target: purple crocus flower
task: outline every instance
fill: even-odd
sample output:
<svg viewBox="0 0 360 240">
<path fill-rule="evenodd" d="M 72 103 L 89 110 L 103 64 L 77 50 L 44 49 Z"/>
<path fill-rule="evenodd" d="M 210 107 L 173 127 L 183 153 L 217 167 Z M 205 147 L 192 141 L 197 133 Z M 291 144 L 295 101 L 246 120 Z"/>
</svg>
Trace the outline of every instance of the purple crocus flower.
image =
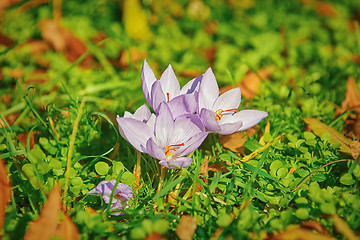
<svg viewBox="0 0 360 240">
<path fill-rule="evenodd" d="M 204 74 L 200 84 L 198 96 L 198 113 L 208 131 L 225 135 L 233 133 L 238 131 L 242 131 L 252 127 L 255 125 L 268 115 L 268 113 L 264 111 L 254 110 L 243 110 L 239 112 L 238 108 L 241 101 L 241 93 L 240 88 L 235 88 L 228 91 L 219 96 L 219 90 L 215 76 L 211 68 L 209 68 Z"/>
<path fill-rule="evenodd" d="M 176 118 L 174 118 L 169 106 L 165 101 L 159 105 L 159 112 L 155 119 L 154 124 L 147 122 L 146 123 L 137 119 L 124 117 L 122 118 L 118 117 L 117 120 L 119 125 L 119 129 L 127 140 L 138 150 L 141 152 L 147 153 L 153 157 L 159 159 L 159 164 L 174 169 L 181 167 L 186 168 L 192 163 L 192 158 L 183 157 L 195 151 L 201 144 L 207 135 L 203 123 L 197 115 L 193 114 L 180 115 Z"/>
<path fill-rule="evenodd" d="M 111 215 L 122 215 L 125 213 L 119 211 L 129 207 L 128 202 L 128 200 L 134 196 L 132 190 L 132 189 L 129 185 L 122 183 L 118 183 L 112 200 L 111 208 L 110 208 L 112 212 Z M 112 191 L 116 182 L 116 180 L 112 180 L 110 181 L 103 181 L 99 183 L 96 187 L 87 193 L 88 194 L 93 194 L 100 195 L 103 199 L 105 203 L 109 204 L 111 196 Z"/>
<path fill-rule="evenodd" d="M 174 117 L 176 117 L 186 113 L 194 113 L 197 109 L 197 102 L 195 98 L 194 94 L 198 87 L 201 78 L 196 78 L 190 81 L 180 90 L 180 85 L 172 68 L 170 64 L 167 69 L 166 69 L 159 80 L 157 80 L 152 70 L 146 61 L 144 60 L 141 77 L 143 93 L 146 100 L 152 109 L 158 114 L 160 104 L 163 102 L 167 102 L 168 103 Z"/>
</svg>

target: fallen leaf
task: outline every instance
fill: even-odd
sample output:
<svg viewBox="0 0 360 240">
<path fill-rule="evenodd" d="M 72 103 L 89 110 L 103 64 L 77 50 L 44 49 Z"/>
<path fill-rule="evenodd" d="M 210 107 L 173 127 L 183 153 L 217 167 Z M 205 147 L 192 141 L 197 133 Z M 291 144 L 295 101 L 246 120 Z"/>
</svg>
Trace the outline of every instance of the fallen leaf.
<svg viewBox="0 0 360 240">
<path fill-rule="evenodd" d="M 245 156 L 243 144 L 245 143 L 246 139 L 244 132 L 237 132 L 232 134 L 223 136 L 219 139 L 219 143 L 225 148 L 230 150 L 234 152 L 237 152 Z M 255 126 L 245 131 L 248 137 L 251 137 L 257 131 L 258 127 L 259 126 Z"/>
<path fill-rule="evenodd" d="M 310 221 L 305 221 L 301 223 L 301 225 L 302 227 L 311 229 L 315 230 L 319 233 L 323 234 L 324 235 L 330 236 L 330 235 L 325 227 L 319 222 L 315 220 L 308 220 Z"/>
<path fill-rule="evenodd" d="M 319 1 L 317 3 L 316 1 L 315 9 L 317 13 L 323 16 L 333 18 L 337 17 L 339 15 L 338 12 L 331 3 Z"/>
<path fill-rule="evenodd" d="M 164 239 L 162 235 L 158 233 L 154 232 L 152 233 L 147 236 L 146 237 L 144 240 L 160 240 Z"/>
<path fill-rule="evenodd" d="M 332 240 L 334 239 L 330 236 L 324 235 L 320 233 L 315 232 L 312 230 L 305 228 L 303 228 L 298 226 L 294 227 L 292 226 L 283 232 L 277 234 L 269 238 L 271 240 L 310 240 L 308 239 L 315 240 Z"/>
<path fill-rule="evenodd" d="M 196 218 L 189 215 L 183 215 L 181 218 L 179 223 L 176 229 L 176 234 L 179 238 L 181 240 L 190 240 L 192 239 L 194 234 L 197 227 L 197 225 L 200 221 L 200 220 Z"/>
<path fill-rule="evenodd" d="M 11 6 L 12 5 L 16 4 L 17 3 L 22 1 L 20 0 L 1 0 L 0 3 L 0 12 L 5 10 L 6 8 Z"/>
<path fill-rule="evenodd" d="M 1 157 L 0 160 L 0 190 L 1 188 L 0 195 L 0 232 L 1 232 L 3 225 L 5 217 L 5 208 L 9 202 L 11 198 L 11 193 L 12 189 L 11 184 L 6 167 L 4 160 Z"/>
<path fill-rule="evenodd" d="M 327 216 L 334 220 L 334 226 L 336 230 L 344 236 L 348 240 L 359 240 L 359 239 L 353 231 L 345 221 L 340 217 L 336 215 L 332 214 Z"/>
<path fill-rule="evenodd" d="M 28 132 L 26 133 L 21 133 L 17 135 L 17 137 L 21 144 L 25 147 L 27 146 L 27 141 L 29 133 Z M 32 149 L 35 143 L 34 136 L 34 131 L 32 131 L 30 135 L 29 140 L 30 149 Z"/>
<path fill-rule="evenodd" d="M 244 154 L 244 149 L 243 145 L 246 141 L 246 137 L 244 133 L 242 132 L 237 132 L 232 134 L 223 136 L 219 139 L 219 143 L 225 148 L 230 150 L 234 152 L 238 152 L 239 153 Z"/>
<path fill-rule="evenodd" d="M 45 19 L 40 21 L 39 25 L 42 37 L 46 41 L 58 52 L 62 52 L 69 61 L 73 63 L 82 55 L 87 51 L 86 45 L 69 30 L 61 26 L 53 20 L 49 19 Z M 93 64 L 93 60 L 91 55 L 87 55 L 79 65 L 85 68 L 87 68 Z"/>
<path fill-rule="evenodd" d="M 142 8 L 141 3 L 139 0 L 124 0 L 123 5 L 123 20 L 125 27 L 125 29 L 129 36 L 135 39 L 136 40 L 144 40 L 146 41 L 151 39 L 152 37 L 145 12 Z"/>
<path fill-rule="evenodd" d="M 54 236 L 55 236 L 60 214 L 61 203 L 60 200 L 60 186 L 56 185 L 53 190 L 49 194 L 46 202 L 41 211 L 40 216 L 36 220 L 31 222 L 26 233 L 25 234 L 24 239 L 27 240 L 37 239 L 38 240 L 47 240 Z"/>
<path fill-rule="evenodd" d="M 137 63 L 141 60 L 147 57 L 147 53 L 145 51 L 141 51 L 141 50 L 135 47 L 131 47 L 129 48 L 131 49 L 122 51 L 119 63 L 120 67 L 126 68 L 129 66 L 130 60 L 133 65 Z"/>
<path fill-rule="evenodd" d="M 223 173 L 226 173 L 230 171 L 221 163 L 213 163 L 209 165 L 208 169 L 211 171 L 215 172 L 219 172 L 219 171 Z"/>
<path fill-rule="evenodd" d="M 360 154 L 360 142 L 358 141 L 353 141 L 350 145 L 350 151 L 353 158 L 353 159 L 357 159 L 357 158 Z"/>
<path fill-rule="evenodd" d="M 64 218 L 61 223 L 57 228 L 56 230 L 55 237 L 68 240 L 76 240 L 80 239 L 79 232 L 77 227 L 73 222 L 69 215 L 68 216 L 65 212 L 64 217 Z"/>
<path fill-rule="evenodd" d="M 248 72 L 245 76 L 240 82 L 236 84 L 236 87 L 240 87 L 242 96 L 249 100 L 256 96 L 260 90 L 260 88 L 262 81 L 268 79 L 270 75 L 274 70 L 276 66 L 271 66 L 266 68 L 258 70 L 257 74 L 251 71 Z M 223 87 L 219 90 L 220 94 L 225 92 L 233 88 L 235 86 L 231 85 L 228 85 Z M 258 77 L 260 76 L 261 78 Z"/>
<path fill-rule="evenodd" d="M 10 38 L 0 33 L 0 45 L 3 45 L 8 48 L 9 47 L 10 47 L 16 43 Z M 0 12 L 2 7 L 1 6 L 2 2 L 0 0 Z"/>
<path fill-rule="evenodd" d="M 340 133 L 338 132 L 333 128 L 321 122 L 319 119 L 315 118 L 302 118 L 303 120 L 314 133 L 319 137 L 321 137 L 324 133 L 328 133 L 331 137 L 330 143 L 337 143 L 341 144 L 340 151 L 351 154 L 350 153 L 350 149 L 349 145 L 351 144 L 352 140 L 346 137 Z"/>
<path fill-rule="evenodd" d="M 341 105 L 341 108 L 337 109 L 335 113 L 340 114 L 346 111 L 347 110 L 353 110 L 360 114 L 360 95 L 354 78 L 353 77 L 349 77 L 347 82 L 347 86 L 345 95 L 345 99 L 343 101 Z"/>
</svg>

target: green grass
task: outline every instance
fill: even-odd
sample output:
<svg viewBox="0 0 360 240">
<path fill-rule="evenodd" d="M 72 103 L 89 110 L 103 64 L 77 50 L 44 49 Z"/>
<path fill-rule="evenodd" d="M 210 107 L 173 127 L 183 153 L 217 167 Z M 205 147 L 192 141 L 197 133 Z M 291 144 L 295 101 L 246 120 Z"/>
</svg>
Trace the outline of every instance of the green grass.
<svg viewBox="0 0 360 240">
<path fill-rule="evenodd" d="M 176 229 L 182 215 L 191 215 L 199 220 L 193 239 L 209 239 L 219 227 L 223 229 L 220 240 L 231 236 L 235 239 L 262 238 L 308 220 L 315 220 L 322 224 L 334 238 L 345 239 L 344 235 L 334 229 L 334 222 L 325 214 L 336 214 L 342 218 L 357 235 L 360 231 L 360 196 L 359 192 L 360 166 L 351 157 L 339 151 L 339 146 L 329 143 L 329 136 L 318 137 L 308 131 L 302 117 L 315 117 L 340 132 L 345 131 L 347 113 L 338 117 L 334 112 L 344 99 L 348 76 L 359 80 L 359 64 L 351 58 L 360 52 L 359 28 L 350 31 L 349 20 L 356 20 L 359 8 L 356 1 L 329 1 L 339 14 L 334 18 L 323 16 L 315 11 L 314 7 L 295 1 L 246 1 L 251 7 L 239 3 L 232 6 L 222 1 L 202 1 L 206 6 L 200 12 L 207 15 L 205 19 L 199 14 L 191 14 L 191 5 L 185 1 L 177 1 L 157 13 L 150 1 L 142 1 L 143 8 L 149 20 L 153 39 L 138 42 L 128 35 L 121 19 L 123 11 L 118 1 L 63 1 L 63 14 L 62 25 L 68 28 L 86 44 L 87 52 L 71 63 L 63 54 L 52 49 L 34 55 L 25 47 L 12 47 L 30 40 L 42 40 L 38 23 L 43 19 L 52 17 L 52 3 L 35 6 L 20 15 L 17 4 L 4 11 L 0 28 L 1 34 L 12 39 L 13 44 L 8 46 L 0 40 L 0 123 L 0 157 L 4 159 L 12 184 L 12 198 L 6 209 L 4 228 L 0 233 L 4 239 L 21 239 L 25 233 L 27 224 L 38 217 L 47 195 L 57 182 L 61 185 L 70 216 L 78 228 L 82 239 L 123 239 L 140 238 L 156 231 L 166 239 L 176 239 Z M 271 130 L 264 137 L 265 142 L 270 142 L 282 133 L 286 134 L 248 162 L 237 164 L 243 157 L 224 148 L 218 142 L 220 135 L 210 135 L 199 149 L 194 152 L 192 166 L 183 170 L 168 170 L 162 190 L 156 193 L 160 171 L 157 160 L 142 153 L 141 187 L 136 189 L 124 216 L 108 216 L 105 211 L 108 207 L 100 197 L 85 195 L 101 181 L 114 179 L 132 186 L 135 181 L 133 170 L 136 163 L 136 150 L 118 134 L 115 117 L 127 111 L 132 112 L 145 102 L 140 83 L 142 58 L 123 66 L 118 65 L 121 52 L 129 56 L 131 47 L 147 53 L 146 58 L 158 78 L 170 63 L 182 86 L 192 78 L 185 72 L 190 71 L 201 74 L 211 65 L 220 86 L 241 82 L 248 70 L 258 71 L 269 66 L 275 66 L 270 79 L 263 82 L 259 94 L 252 99 L 243 98 L 240 108 L 266 110 L 270 115 L 259 124 L 259 130 L 245 141 L 245 153 L 249 154 L 260 147 L 258 142 L 269 119 Z M 206 156 L 211 163 L 222 163 L 228 171 L 208 171 L 207 184 L 200 168 Z M 45 84 L 36 83 L 33 71 L 41 69 L 44 73 L 39 78 L 47 79 Z M 81 68 L 81 61 L 90 53 L 94 62 L 87 68 Z M 167 203 L 168 195 L 176 190 L 178 194 L 174 203 Z M 93 40 L 100 33 L 105 34 L 106 39 L 98 43 Z M 205 53 L 212 48 L 216 49 L 215 57 L 211 58 Z M 14 69 L 23 71 L 19 77 L 14 77 Z M 85 97 L 87 101 L 80 110 L 80 103 Z M 89 214 L 88 207 L 96 210 L 95 214 Z M 19 134 L 29 133 L 24 139 Z M 49 64 L 39 61 L 39 56 Z M 67 171 L 68 157 L 71 161 Z"/>
</svg>

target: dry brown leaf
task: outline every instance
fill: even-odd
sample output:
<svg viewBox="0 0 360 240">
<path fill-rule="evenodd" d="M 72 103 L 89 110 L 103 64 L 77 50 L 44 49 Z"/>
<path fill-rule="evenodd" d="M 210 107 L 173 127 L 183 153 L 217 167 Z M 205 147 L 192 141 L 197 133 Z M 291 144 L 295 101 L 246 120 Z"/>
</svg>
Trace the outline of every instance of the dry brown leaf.
<svg viewBox="0 0 360 240">
<path fill-rule="evenodd" d="M 350 145 L 350 150 L 351 154 L 354 159 L 358 159 L 357 158 L 360 154 L 360 142 L 358 141 L 353 141 Z"/>
<path fill-rule="evenodd" d="M 152 233 L 147 236 L 146 237 L 144 240 L 160 240 L 164 239 L 163 236 L 155 232 Z"/>
<path fill-rule="evenodd" d="M 323 234 L 324 235 L 330 236 L 330 235 L 325 227 L 319 222 L 315 220 L 308 220 L 310 221 L 305 221 L 301 223 L 301 226 L 307 228 L 315 230 L 319 233 Z"/>
<path fill-rule="evenodd" d="M 205 156 L 204 160 L 201 166 L 200 167 L 200 173 L 198 177 L 202 180 L 203 180 L 206 185 L 208 184 L 208 175 L 209 177 L 208 170 L 208 156 Z M 199 192 L 203 187 L 198 183 L 196 185 L 196 192 Z M 206 175 L 205 176 L 205 177 L 202 176 Z"/>
<path fill-rule="evenodd" d="M 11 193 L 12 189 L 11 184 L 6 167 L 4 160 L 1 157 L 0 160 L 0 190 L 1 188 L 0 195 L 0 233 L 3 226 L 4 221 L 5 217 L 5 208 L 10 200 L 11 198 Z"/>
<path fill-rule="evenodd" d="M 318 233 L 315 232 L 306 228 L 299 227 L 297 226 L 298 227 L 293 227 L 289 228 L 283 232 L 275 235 L 269 238 L 271 240 L 307 240 L 311 239 L 312 240 L 332 240 L 335 238 Z"/>
<path fill-rule="evenodd" d="M 268 79 L 270 75 L 274 70 L 275 69 L 274 65 L 266 68 L 258 70 L 258 76 L 256 73 L 249 71 L 245 76 L 240 82 L 236 84 L 236 87 L 240 87 L 242 96 L 249 100 L 253 98 L 254 96 L 258 95 L 262 81 Z M 221 88 L 220 89 L 220 94 L 225 92 L 233 88 L 233 85 L 228 85 Z M 261 79 L 259 77 L 260 75 Z"/>
<path fill-rule="evenodd" d="M 219 139 L 219 143 L 225 148 L 230 150 L 234 152 L 242 153 L 242 154 L 244 153 L 244 149 L 243 145 L 246 141 L 246 137 L 244 133 L 242 132 L 237 132 L 232 134 L 223 136 Z"/>
<path fill-rule="evenodd" d="M 219 172 L 219 171 L 223 173 L 226 173 L 230 171 L 221 163 L 213 163 L 209 165 L 208 169 L 211 171 L 215 172 Z"/>
<path fill-rule="evenodd" d="M 35 239 L 40 240 L 47 240 L 54 236 L 55 236 L 56 231 L 59 219 L 61 205 L 60 198 L 60 186 L 56 185 L 53 190 L 49 194 L 46 202 L 41 211 L 40 216 L 36 220 L 31 222 L 26 233 L 24 237 L 25 240 L 31 240 Z"/>
<path fill-rule="evenodd" d="M 230 150 L 234 152 L 237 152 L 243 155 L 245 155 L 244 153 L 244 149 L 243 144 L 245 143 L 246 139 L 244 132 L 237 132 L 232 134 L 223 136 L 219 139 L 219 143 L 222 144 L 223 147 Z M 245 131 L 248 137 L 251 137 L 257 131 L 258 127 L 259 126 L 255 126 Z"/>
<path fill-rule="evenodd" d="M 196 218 L 189 215 L 183 215 L 181 218 L 179 223 L 176 229 L 176 234 L 179 238 L 181 240 L 191 240 L 194 234 L 197 227 L 197 225 L 200 221 L 200 220 Z"/>
<path fill-rule="evenodd" d="M 302 118 L 303 120 L 314 133 L 319 137 L 321 137 L 324 133 L 328 133 L 331 137 L 330 143 L 337 143 L 341 144 L 340 151 L 351 154 L 350 153 L 350 149 L 349 145 L 351 144 L 352 140 L 346 137 L 340 133 L 338 132 L 333 128 L 321 122 L 319 119 L 315 118 Z"/>
<path fill-rule="evenodd" d="M 70 216 L 65 213 L 64 216 L 64 218 L 61 223 L 57 228 L 56 230 L 55 237 L 68 240 L 76 240 L 80 239 L 79 232 L 77 227 L 73 222 Z"/>
<path fill-rule="evenodd" d="M 345 94 L 345 98 L 341 105 L 341 108 L 337 109 L 335 113 L 340 114 L 348 109 L 356 111 L 359 115 L 360 113 L 360 95 L 354 78 L 353 77 L 349 77 L 347 83 L 346 93 Z"/>
<path fill-rule="evenodd" d="M 62 52 L 69 61 L 73 63 L 82 55 L 87 51 L 86 45 L 69 30 L 61 26 L 53 20 L 49 19 L 45 19 L 40 21 L 39 25 L 42 37 L 45 41 L 49 42 L 52 47 L 58 52 Z M 83 67 L 88 67 L 93 64 L 93 60 L 91 55 L 87 55 L 84 59 L 79 65 Z"/>
<path fill-rule="evenodd" d="M 17 135 L 17 137 L 21 144 L 25 147 L 27 146 L 27 141 L 29 132 L 28 134 L 28 132 L 26 133 L 22 133 Z M 34 131 L 32 131 L 29 138 L 30 138 L 30 143 L 29 141 L 30 147 L 30 149 L 32 149 L 35 143 L 34 135 Z"/>
<path fill-rule="evenodd" d="M 353 231 L 343 219 L 336 215 L 332 214 L 327 216 L 334 220 L 334 226 L 337 231 L 343 235 L 344 235 L 347 240 L 359 240 L 359 239 Z"/>
<path fill-rule="evenodd" d="M 1 0 L 0 3 L 0 12 L 5 10 L 6 8 L 11 6 L 19 2 L 21 2 L 21 0 Z"/>
<path fill-rule="evenodd" d="M 315 9 L 317 13 L 323 16 L 333 18 L 337 17 L 339 15 L 338 12 L 331 3 L 319 1 L 316 3 Z"/>
<path fill-rule="evenodd" d="M 120 67 L 127 68 L 129 65 L 130 60 L 131 60 L 131 64 L 135 64 L 147 57 L 147 52 L 141 50 L 135 47 L 132 47 L 128 50 L 126 50 L 122 51 L 119 62 Z"/>
</svg>

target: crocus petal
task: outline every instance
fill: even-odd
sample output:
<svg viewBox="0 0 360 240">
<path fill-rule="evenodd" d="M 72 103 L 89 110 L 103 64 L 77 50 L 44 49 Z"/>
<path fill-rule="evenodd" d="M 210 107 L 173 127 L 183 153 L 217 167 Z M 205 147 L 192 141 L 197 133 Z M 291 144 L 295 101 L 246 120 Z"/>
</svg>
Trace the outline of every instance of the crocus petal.
<svg viewBox="0 0 360 240">
<path fill-rule="evenodd" d="M 134 112 L 133 117 L 135 119 L 137 119 L 144 122 L 147 122 L 151 115 L 151 113 L 149 109 L 146 104 L 144 104 L 141 106 Z"/>
<path fill-rule="evenodd" d="M 186 84 L 183 87 L 180 92 L 180 94 L 190 94 L 194 93 L 194 92 L 199 90 L 199 88 L 201 81 L 203 77 L 203 75 L 201 75 L 191 80 Z"/>
<path fill-rule="evenodd" d="M 151 105 L 149 102 L 149 105 L 153 108 L 156 113 L 158 112 L 158 108 L 160 104 L 161 103 L 166 101 L 164 93 L 162 89 L 161 83 L 158 81 L 156 81 L 153 85 L 151 91 Z"/>
<path fill-rule="evenodd" d="M 215 111 L 219 109 L 227 110 L 232 109 L 236 109 L 239 107 L 241 100 L 241 93 L 240 88 L 234 88 L 224 93 L 218 97 L 213 106 L 212 109 L 213 110 Z"/>
<path fill-rule="evenodd" d="M 256 110 L 243 110 L 239 112 L 234 115 L 239 115 L 239 118 L 242 120 L 243 124 L 238 130 L 239 131 L 243 131 L 252 127 L 258 123 L 264 118 L 268 116 L 268 113 L 264 111 Z"/>
<path fill-rule="evenodd" d="M 185 156 L 195 151 L 203 142 L 207 136 L 209 134 L 206 132 L 201 132 L 197 134 L 192 136 L 189 140 L 184 143 L 185 146 L 181 148 L 176 152 L 175 151 L 175 155 L 180 156 Z"/>
<path fill-rule="evenodd" d="M 234 133 L 240 130 L 238 130 L 243 124 L 243 122 L 242 121 L 238 121 L 236 122 L 230 123 L 220 124 L 220 131 L 216 132 L 223 135 L 226 135 Z"/>
<path fill-rule="evenodd" d="M 160 79 L 161 86 L 167 100 L 170 100 L 179 95 L 180 91 L 180 85 L 170 64 L 166 70 L 165 70 Z M 167 95 L 165 94 L 169 94 L 169 99 L 167 99 Z"/>
<path fill-rule="evenodd" d="M 169 144 L 169 139 L 172 134 L 172 131 L 174 131 L 174 120 L 171 112 L 166 102 L 164 102 L 160 104 L 159 109 L 159 114 L 156 119 L 155 122 L 155 126 L 154 130 L 157 141 L 160 147 L 164 147 Z"/>
<path fill-rule="evenodd" d="M 218 122 L 216 119 L 214 111 L 207 109 L 203 108 L 200 113 L 200 115 L 199 115 L 204 124 L 207 131 L 212 132 L 218 132 L 220 131 L 220 127 Z"/>
<path fill-rule="evenodd" d="M 162 160 L 166 160 L 166 156 L 164 150 L 165 149 L 160 148 L 151 137 L 147 142 L 146 144 L 146 148 L 148 152 L 149 155 L 157 159 Z"/>
<path fill-rule="evenodd" d="M 126 118 L 122 118 L 118 117 L 117 120 L 119 127 L 119 131 L 121 135 L 122 136 L 133 146 L 139 151 L 141 152 L 145 152 L 144 150 L 144 146 L 146 146 L 146 143 L 149 138 L 154 136 L 152 130 L 148 125 L 141 121 L 136 119 Z"/>
<path fill-rule="evenodd" d="M 192 95 L 179 95 L 171 100 L 167 103 L 170 109 L 174 119 L 181 115 L 186 114 L 190 114 L 195 113 L 196 109 L 196 104 L 195 97 Z"/>
<path fill-rule="evenodd" d="M 170 169 L 174 169 L 185 168 L 189 166 L 190 166 L 191 162 L 192 162 L 192 158 L 182 157 L 180 157 L 175 159 L 169 160 L 163 160 L 159 161 L 159 164 L 166 167 Z"/>
<path fill-rule="evenodd" d="M 219 95 L 219 91 L 218 84 L 217 84 L 215 76 L 211 68 L 208 68 L 206 72 L 204 73 L 199 89 L 199 100 L 198 98 L 199 104 L 199 110 L 200 112 L 202 108 L 212 109 L 212 108 L 214 104 Z"/>
<path fill-rule="evenodd" d="M 157 80 L 152 70 L 146 61 L 147 60 L 144 60 L 142 68 L 141 79 L 142 87 L 144 96 L 147 102 L 151 105 L 151 101 L 150 96 L 152 86 L 155 81 L 157 81 Z"/>
<path fill-rule="evenodd" d="M 200 127 L 196 124 L 201 124 L 201 119 L 199 123 L 199 118 L 194 117 L 190 117 L 193 115 L 188 114 L 190 115 L 185 115 L 181 116 L 175 120 L 174 124 L 174 128 L 170 137 L 169 142 L 169 143 L 174 144 L 179 144 L 184 143 L 184 144 L 193 136 L 203 131 L 204 128 L 202 126 Z M 181 147 L 179 150 L 183 148 L 185 147 Z"/>
</svg>

